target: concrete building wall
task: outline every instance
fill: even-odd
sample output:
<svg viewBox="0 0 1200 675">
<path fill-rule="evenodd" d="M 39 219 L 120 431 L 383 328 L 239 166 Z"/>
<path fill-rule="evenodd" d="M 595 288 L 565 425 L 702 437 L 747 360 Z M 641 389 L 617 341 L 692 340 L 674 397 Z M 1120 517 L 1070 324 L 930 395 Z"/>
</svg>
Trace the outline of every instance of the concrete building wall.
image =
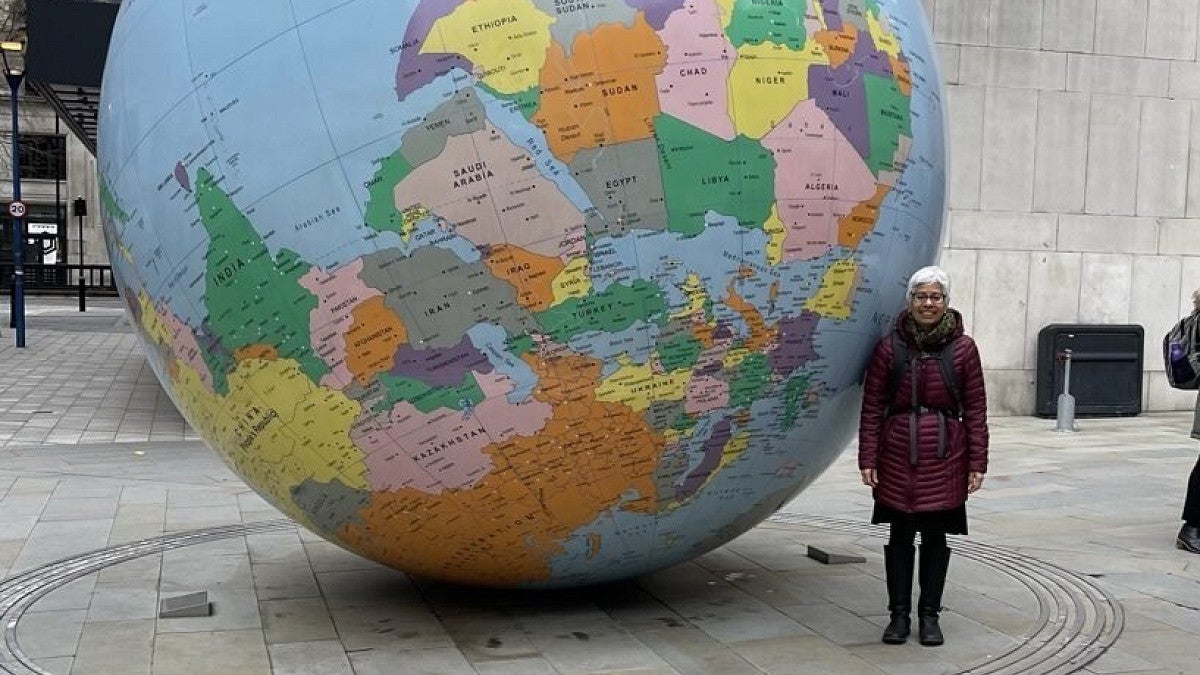
<svg viewBox="0 0 1200 675">
<path fill-rule="evenodd" d="M 88 214 L 83 220 L 83 260 L 85 264 L 109 264 L 100 217 L 100 206 L 96 159 L 82 142 L 67 130 L 67 182 L 69 189 L 64 197 L 67 201 L 68 226 L 67 231 L 71 246 L 77 246 L 79 238 L 79 221 L 71 211 L 73 200 L 79 196 L 85 197 L 88 205 Z M 72 264 L 76 263 L 77 253 L 73 253 L 70 260 Z"/>
<path fill-rule="evenodd" d="M 1029 415 L 1035 408 L 1036 345 L 1039 329 L 1050 323 L 1137 323 L 1145 328 L 1144 410 L 1189 409 L 1196 395 L 1169 389 L 1161 372 L 1161 337 L 1176 319 L 1191 309 L 1190 292 L 1200 284 L 1200 0 L 923 0 L 938 44 L 947 90 L 951 153 L 948 232 L 942 258 L 955 284 L 953 304 L 964 313 L 969 331 L 979 340 L 993 411 Z"/>
</svg>

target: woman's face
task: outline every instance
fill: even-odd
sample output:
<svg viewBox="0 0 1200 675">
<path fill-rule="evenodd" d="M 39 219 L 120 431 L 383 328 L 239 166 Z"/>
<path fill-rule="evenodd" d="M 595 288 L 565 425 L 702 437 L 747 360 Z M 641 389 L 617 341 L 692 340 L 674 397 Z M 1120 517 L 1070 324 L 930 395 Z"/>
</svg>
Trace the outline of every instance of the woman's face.
<svg viewBox="0 0 1200 675">
<path fill-rule="evenodd" d="M 909 299 L 909 305 L 910 313 L 920 328 L 931 328 L 939 322 L 947 311 L 947 298 L 942 289 L 941 285 L 937 283 L 918 284 Z"/>
</svg>

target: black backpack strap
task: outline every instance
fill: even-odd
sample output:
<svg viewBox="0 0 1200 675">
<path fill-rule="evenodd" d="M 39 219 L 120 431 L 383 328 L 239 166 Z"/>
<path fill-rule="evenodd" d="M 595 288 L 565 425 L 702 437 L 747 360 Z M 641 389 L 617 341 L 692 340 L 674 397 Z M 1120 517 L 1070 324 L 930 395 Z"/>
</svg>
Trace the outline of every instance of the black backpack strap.
<svg viewBox="0 0 1200 675">
<path fill-rule="evenodd" d="M 954 401 L 956 412 L 960 417 L 963 409 L 962 400 L 962 395 L 956 375 L 954 364 L 954 345 L 958 342 L 958 338 L 945 345 L 939 352 L 939 364 L 942 377 Z"/>
<path fill-rule="evenodd" d="M 886 397 L 889 415 L 894 406 L 894 401 L 905 372 L 910 366 L 911 355 L 904 340 L 894 331 L 891 338 L 893 352 Z M 954 346 L 961 337 L 944 346 L 938 353 L 939 368 L 944 382 L 954 402 L 956 416 L 961 416 L 963 408 L 962 395 L 954 364 Z"/>
<path fill-rule="evenodd" d="M 894 400 L 910 358 L 906 344 L 894 330 L 891 334 L 892 352 L 892 362 L 889 376 L 886 400 L 889 414 L 894 405 Z"/>
</svg>

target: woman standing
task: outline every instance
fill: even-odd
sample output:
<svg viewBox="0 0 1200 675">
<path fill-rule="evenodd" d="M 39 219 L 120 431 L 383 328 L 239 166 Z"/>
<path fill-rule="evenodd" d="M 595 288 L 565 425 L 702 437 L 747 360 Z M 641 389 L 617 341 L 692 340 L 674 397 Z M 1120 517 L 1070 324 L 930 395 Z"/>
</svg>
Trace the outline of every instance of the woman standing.
<svg viewBox="0 0 1200 675">
<path fill-rule="evenodd" d="M 932 647 L 945 642 L 938 621 L 950 553 L 946 543 L 946 534 L 967 534 L 966 496 L 980 488 L 987 469 L 989 436 L 986 413 L 986 396 L 980 357 L 974 341 L 964 333 L 960 312 L 949 308 L 950 280 L 944 269 L 926 266 L 913 274 L 908 283 L 908 307 L 898 317 L 893 331 L 878 342 L 866 373 L 859 436 L 859 466 L 863 483 L 871 487 L 875 501 L 872 523 L 890 523 L 890 539 L 884 550 L 890 621 L 881 638 L 888 644 L 904 644 L 909 634 L 916 531 L 921 532 L 918 614 L 920 643 Z"/>
</svg>

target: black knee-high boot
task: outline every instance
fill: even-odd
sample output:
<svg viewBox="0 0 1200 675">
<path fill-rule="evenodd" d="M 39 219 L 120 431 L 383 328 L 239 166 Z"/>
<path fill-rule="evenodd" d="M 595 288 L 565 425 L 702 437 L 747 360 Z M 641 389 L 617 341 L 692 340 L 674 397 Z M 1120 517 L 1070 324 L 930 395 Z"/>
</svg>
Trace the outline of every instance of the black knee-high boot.
<svg viewBox="0 0 1200 675">
<path fill-rule="evenodd" d="M 922 645 L 936 646 L 944 644 L 944 638 L 939 625 L 939 613 L 951 550 L 945 546 L 927 545 L 923 543 L 921 547 L 918 573 L 920 588 L 918 603 L 919 640 Z"/>
<path fill-rule="evenodd" d="M 911 602 L 915 552 L 915 548 L 911 543 L 906 545 L 900 544 L 885 545 L 885 571 L 889 599 L 888 608 L 890 615 L 890 621 L 883 634 L 882 641 L 888 644 L 902 644 L 906 642 L 911 628 Z"/>
</svg>

